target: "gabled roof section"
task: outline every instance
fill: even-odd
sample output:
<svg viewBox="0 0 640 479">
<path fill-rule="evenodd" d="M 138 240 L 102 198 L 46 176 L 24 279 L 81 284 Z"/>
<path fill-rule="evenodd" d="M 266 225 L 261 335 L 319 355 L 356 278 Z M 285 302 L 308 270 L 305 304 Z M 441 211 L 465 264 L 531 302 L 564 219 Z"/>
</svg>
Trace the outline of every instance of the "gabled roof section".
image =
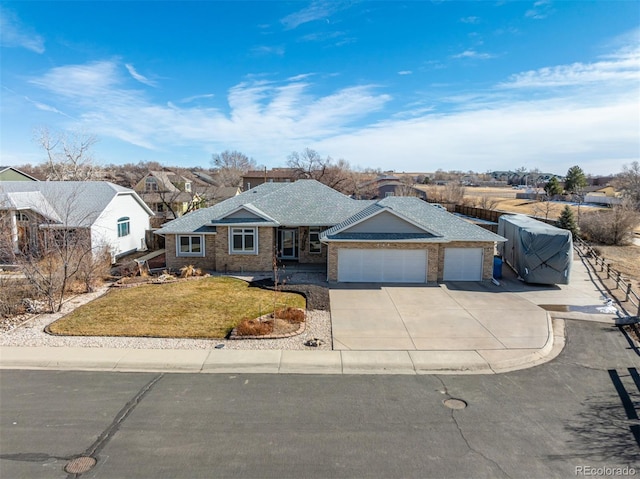
<svg viewBox="0 0 640 479">
<path fill-rule="evenodd" d="M 33 182 L 27 181 L 2 181 L 0 185 L 0 193 L 13 196 L 17 193 L 21 193 L 22 206 L 30 203 L 34 208 L 41 202 L 40 198 L 44 198 L 59 220 L 58 222 L 70 227 L 90 227 L 116 196 L 125 195 L 131 195 L 151 217 L 153 213 L 133 190 L 107 182 L 101 181 L 84 182 L 80 181 L 49 181 L 43 182 L 37 181 Z"/>
<path fill-rule="evenodd" d="M 243 224 L 250 225 L 273 226 L 279 226 L 279 223 L 268 215 L 254 206 L 250 203 L 246 203 L 239 206 L 233 210 L 224 214 L 222 217 L 212 219 L 211 224 L 216 225 L 238 225 Z"/>
<path fill-rule="evenodd" d="M 0 174 L 7 173 L 5 172 L 11 171 L 18 175 L 23 177 L 28 180 L 33 181 L 39 181 L 38 179 L 22 171 L 10 166 L 0 166 Z"/>
<path fill-rule="evenodd" d="M 321 234 L 322 241 L 372 241 L 376 240 L 387 241 L 417 241 L 436 242 L 469 241 L 487 242 L 506 241 L 502 237 L 467 222 L 441 209 L 414 197 L 388 197 L 363 210 Z M 424 234 L 408 232 L 402 233 L 383 232 L 379 233 L 367 232 L 353 233 L 348 231 L 355 225 L 371 218 L 384 211 L 391 211 L 397 216 L 424 230 Z"/>
<path fill-rule="evenodd" d="M 345 221 L 326 231 L 325 236 L 332 238 L 348 238 L 353 239 L 360 236 L 372 237 L 376 236 L 390 238 L 404 237 L 408 238 L 430 238 L 442 236 L 438 232 L 434 231 L 426 225 L 404 215 L 399 211 L 379 203 L 376 203 L 365 208 Z M 396 220 L 391 222 L 388 217 Z"/>
</svg>

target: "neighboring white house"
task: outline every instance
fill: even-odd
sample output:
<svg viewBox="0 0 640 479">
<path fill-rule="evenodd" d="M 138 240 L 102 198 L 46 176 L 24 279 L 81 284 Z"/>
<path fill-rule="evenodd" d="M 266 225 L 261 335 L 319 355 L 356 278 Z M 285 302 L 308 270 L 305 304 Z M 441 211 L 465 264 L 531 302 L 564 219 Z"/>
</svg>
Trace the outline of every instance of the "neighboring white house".
<svg viewBox="0 0 640 479">
<path fill-rule="evenodd" d="M 91 246 L 95 253 L 99 253 L 104 247 L 108 247 L 114 262 L 117 258 L 133 251 L 146 249 L 145 234 L 150 227 L 149 218 L 154 214 L 133 190 L 104 181 L 86 182 L 66 182 L 50 181 L 44 182 L 0 181 L 0 212 L 10 212 L 11 234 L 15 252 L 22 252 L 38 248 L 38 232 L 45 228 L 62 228 L 70 230 L 88 230 L 91 238 Z"/>
</svg>

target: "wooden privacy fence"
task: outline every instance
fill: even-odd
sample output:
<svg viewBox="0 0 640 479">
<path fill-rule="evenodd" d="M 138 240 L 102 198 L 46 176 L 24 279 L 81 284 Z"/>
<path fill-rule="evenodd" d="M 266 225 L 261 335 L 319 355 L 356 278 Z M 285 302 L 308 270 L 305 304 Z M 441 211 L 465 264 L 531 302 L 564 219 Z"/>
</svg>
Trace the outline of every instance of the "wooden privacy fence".
<svg viewBox="0 0 640 479">
<path fill-rule="evenodd" d="M 620 272 L 612 268 L 610 264 L 606 262 L 605 258 L 598 255 L 593 248 L 580 238 L 574 238 L 574 245 L 579 248 L 579 252 L 585 257 L 595 272 L 606 273 L 606 279 L 610 279 L 614 282 L 616 290 L 620 290 L 624 295 L 624 301 L 628 302 L 634 306 L 636 310 L 636 316 L 640 316 L 640 295 L 633 290 L 631 283 L 625 280 Z"/>
</svg>

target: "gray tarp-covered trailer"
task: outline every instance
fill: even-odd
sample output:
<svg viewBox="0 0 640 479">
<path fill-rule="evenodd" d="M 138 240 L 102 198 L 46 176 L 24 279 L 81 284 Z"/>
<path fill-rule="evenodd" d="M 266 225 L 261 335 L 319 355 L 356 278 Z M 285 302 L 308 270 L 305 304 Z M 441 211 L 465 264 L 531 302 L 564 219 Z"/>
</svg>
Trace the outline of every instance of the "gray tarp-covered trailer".
<svg viewBox="0 0 640 479">
<path fill-rule="evenodd" d="M 572 241 L 571 231 L 561 229 L 536 220 L 527 216 L 517 214 L 515 215 L 503 215 L 499 218 L 498 229 L 498 234 L 506 238 L 507 242 L 499 244 L 498 248 L 503 260 L 507 262 L 525 282 L 541 284 L 569 284 L 571 266 L 573 258 Z"/>
</svg>

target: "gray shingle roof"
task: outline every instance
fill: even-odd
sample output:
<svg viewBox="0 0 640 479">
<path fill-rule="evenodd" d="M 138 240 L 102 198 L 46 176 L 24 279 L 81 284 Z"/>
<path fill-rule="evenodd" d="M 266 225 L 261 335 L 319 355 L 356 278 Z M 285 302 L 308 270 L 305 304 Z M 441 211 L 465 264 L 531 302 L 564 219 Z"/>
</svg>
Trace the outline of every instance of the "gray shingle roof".
<svg viewBox="0 0 640 479">
<path fill-rule="evenodd" d="M 37 182 L 15 181 L 1 181 L 0 186 L 0 205 L 4 205 L 3 196 L 6 201 L 11 201 L 8 207 L 19 209 L 32 209 L 42 214 L 46 212 L 45 216 L 71 227 L 90 227 L 117 194 L 131 194 L 151 216 L 152 213 L 133 190 L 104 181 L 83 182 L 75 181 L 55 181 Z M 16 203 L 18 196 L 20 201 Z M 46 200 L 46 205 L 42 200 Z"/>
<path fill-rule="evenodd" d="M 502 237 L 480 227 L 472 224 L 441 209 L 414 197 L 397 197 L 393 196 L 380 200 L 374 205 L 364 209 L 355 215 L 327 230 L 320 236 L 325 241 L 338 240 L 354 240 L 352 233 L 348 233 L 348 227 L 378 212 L 382 209 L 387 208 L 410 220 L 432 235 L 428 237 L 424 237 L 425 241 L 438 242 L 461 241 L 472 241 L 487 242 L 506 241 Z M 383 234 L 370 234 L 369 240 L 374 240 L 376 236 L 381 240 L 392 240 Z M 405 240 L 418 239 L 405 234 L 402 238 L 398 237 L 397 240 Z"/>
<path fill-rule="evenodd" d="M 157 233 L 162 234 L 191 233 L 204 224 L 223 224 L 225 216 L 236 210 L 239 206 L 247 205 L 272 219 L 281 226 L 329 226 L 340 222 L 358 212 L 363 207 L 363 203 L 369 204 L 373 203 L 355 200 L 314 180 L 300 180 L 290 183 L 265 183 L 234 197 L 208 208 L 195 211 L 165 224 Z M 248 223 L 256 222 L 253 217 Z"/>
<path fill-rule="evenodd" d="M 239 224 L 258 224 L 262 221 L 254 217 L 225 219 L 226 215 L 236 211 L 241 205 L 247 205 L 247 209 L 262 212 L 266 217 L 275 220 L 272 224 L 283 226 L 333 226 L 322 234 L 323 240 L 359 240 L 444 241 L 505 241 L 501 237 L 414 197 L 390 197 L 377 201 L 354 200 L 314 180 L 299 180 L 292 183 L 265 183 L 211 207 L 195 211 L 165 224 L 157 233 L 164 234 L 192 233 L 206 225 Z M 385 233 L 381 234 L 361 233 L 348 233 L 348 227 L 387 208 L 424 229 L 425 233 Z"/>
</svg>

